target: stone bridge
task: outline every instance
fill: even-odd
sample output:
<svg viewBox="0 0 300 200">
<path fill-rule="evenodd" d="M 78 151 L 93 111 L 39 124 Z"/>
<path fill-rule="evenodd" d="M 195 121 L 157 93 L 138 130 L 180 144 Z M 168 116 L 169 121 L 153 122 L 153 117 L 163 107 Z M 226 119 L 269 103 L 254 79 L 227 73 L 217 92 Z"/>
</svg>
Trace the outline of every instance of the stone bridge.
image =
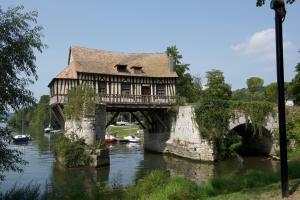
<svg viewBox="0 0 300 200">
<path fill-rule="evenodd" d="M 176 118 L 172 122 L 170 131 L 162 133 L 149 133 L 145 132 L 145 136 L 144 145 L 145 149 L 157 152 L 168 153 L 174 154 L 183 157 L 197 160 L 214 161 L 216 157 L 213 144 L 206 139 L 202 137 L 197 124 L 194 119 L 194 110 L 192 106 L 180 106 Z M 236 134 L 241 137 L 242 147 L 246 150 L 248 155 L 269 155 L 274 153 L 276 145 L 273 134 L 274 134 L 274 130 L 278 128 L 278 125 L 276 117 L 268 116 L 267 122 L 260 133 L 253 131 L 251 124 L 247 120 L 243 113 L 236 113 L 236 118 L 230 121 L 229 126 L 230 134 Z"/>
</svg>

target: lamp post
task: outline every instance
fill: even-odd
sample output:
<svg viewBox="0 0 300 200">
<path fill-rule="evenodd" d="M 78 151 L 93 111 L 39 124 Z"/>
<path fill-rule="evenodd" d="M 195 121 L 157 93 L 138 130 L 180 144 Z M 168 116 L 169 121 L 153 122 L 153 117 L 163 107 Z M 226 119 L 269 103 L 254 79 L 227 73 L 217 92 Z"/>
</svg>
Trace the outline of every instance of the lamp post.
<svg viewBox="0 0 300 200">
<path fill-rule="evenodd" d="M 285 8 L 285 4 L 283 0 L 271 0 L 271 9 L 274 9 L 275 13 L 275 24 L 276 30 L 275 28 L 276 36 L 276 53 L 277 73 L 277 77 L 278 99 L 278 113 L 279 123 L 280 145 L 280 152 L 281 174 L 281 181 L 282 197 L 288 197 L 289 193 L 288 182 L 288 174 L 287 153 L 286 130 L 285 123 L 286 125 L 285 114 L 285 108 L 284 85 L 284 80 L 283 47 L 282 26 L 285 16 L 286 12 Z"/>
</svg>

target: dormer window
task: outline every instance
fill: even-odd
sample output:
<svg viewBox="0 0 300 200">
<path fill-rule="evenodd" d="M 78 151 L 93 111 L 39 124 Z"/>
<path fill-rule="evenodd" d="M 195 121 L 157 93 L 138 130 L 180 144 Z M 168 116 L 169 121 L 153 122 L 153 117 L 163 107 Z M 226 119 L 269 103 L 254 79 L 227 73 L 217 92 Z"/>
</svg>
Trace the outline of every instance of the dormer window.
<svg viewBox="0 0 300 200">
<path fill-rule="evenodd" d="M 144 73 L 141 66 L 134 66 L 130 67 L 133 69 L 134 74 L 143 74 Z"/>
<path fill-rule="evenodd" d="M 119 64 L 117 65 L 116 65 L 118 73 L 119 72 L 124 73 L 128 73 L 127 69 L 127 65 L 123 65 Z"/>
</svg>

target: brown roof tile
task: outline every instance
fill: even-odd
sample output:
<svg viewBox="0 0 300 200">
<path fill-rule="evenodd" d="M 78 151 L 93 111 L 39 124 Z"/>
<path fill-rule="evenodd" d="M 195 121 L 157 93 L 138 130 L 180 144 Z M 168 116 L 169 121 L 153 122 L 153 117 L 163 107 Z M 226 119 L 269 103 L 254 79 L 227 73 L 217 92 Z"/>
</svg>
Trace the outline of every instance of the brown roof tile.
<svg viewBox="0 0 300 200">
<path fill-rule="evenodd" d="M 142 76 L 153 77 L 177 77 L 176 72 L 170 71 L 169 61 L 169 57 L 164 53 L 136 53 L 116 52 L 101 50 L 86 48 L 82 47 L 70 46 L 69 66 L 56 76 L 56 78 L 77 78 L 77 72 L 94 73 L 116 75 Z M 119 73 L 115 66 L 119 64 L 127 66 L 128 74 L 124 73 Z M 132 66 L 138 66 L 142 67 L 143 74 L 134 74 Z"/>
</svg>

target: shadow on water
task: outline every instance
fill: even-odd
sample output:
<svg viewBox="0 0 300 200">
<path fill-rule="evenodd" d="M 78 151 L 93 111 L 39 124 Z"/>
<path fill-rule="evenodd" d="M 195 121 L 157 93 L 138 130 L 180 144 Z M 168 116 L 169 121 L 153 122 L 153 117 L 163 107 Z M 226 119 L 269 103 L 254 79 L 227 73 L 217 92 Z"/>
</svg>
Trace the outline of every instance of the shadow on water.
<svg viewBox="0 0 300 200">
<path fill-rule="evenodd" d="M 24 153 L 22 157 L 30 163 L 24 167 L 24 173 L 19 174 L 14 172 L 7 173 L 7 180 L 0 184 L 0 191 L 6 191 L 12 187 L 16 182 L 19 185 L 25 185 L 31 182 L 40 184 L 42 189 L 47 188 L 50 199 L 95 199 L 100 195 L 100 200 L 103 196 L 111 197 L 112 194 L 110 188 L 114 188 L 126 186 L 134 183 L 143 177 L 150 171 L 156 169 L 167 171 L 172 176 L 177 175 L 186 177 L 197 182 L 207 180 L 215 175 L 238 174 L 242 174 L 248 169 L 255 169 L 270 172 L 275 171 L 278 163 L 269 159 L 260 157 L 246 157 L 242 163 L 237 159 L 228 160 L 216 163 L 206 163 L 189 160 L 173 156 L 144 152 L 143 145 L 137 144 L 114 144 L 109 146 L 110 150 L 110 166 L 98 169 L 90 168 L 65 168 L 56 163 L 51 150 L 51 136 L 45 135 L 40 131 L 30 131 L 33 141 L 24 146 L 11 145 L 12 148 L 17 148 Z"/>
</svg>

